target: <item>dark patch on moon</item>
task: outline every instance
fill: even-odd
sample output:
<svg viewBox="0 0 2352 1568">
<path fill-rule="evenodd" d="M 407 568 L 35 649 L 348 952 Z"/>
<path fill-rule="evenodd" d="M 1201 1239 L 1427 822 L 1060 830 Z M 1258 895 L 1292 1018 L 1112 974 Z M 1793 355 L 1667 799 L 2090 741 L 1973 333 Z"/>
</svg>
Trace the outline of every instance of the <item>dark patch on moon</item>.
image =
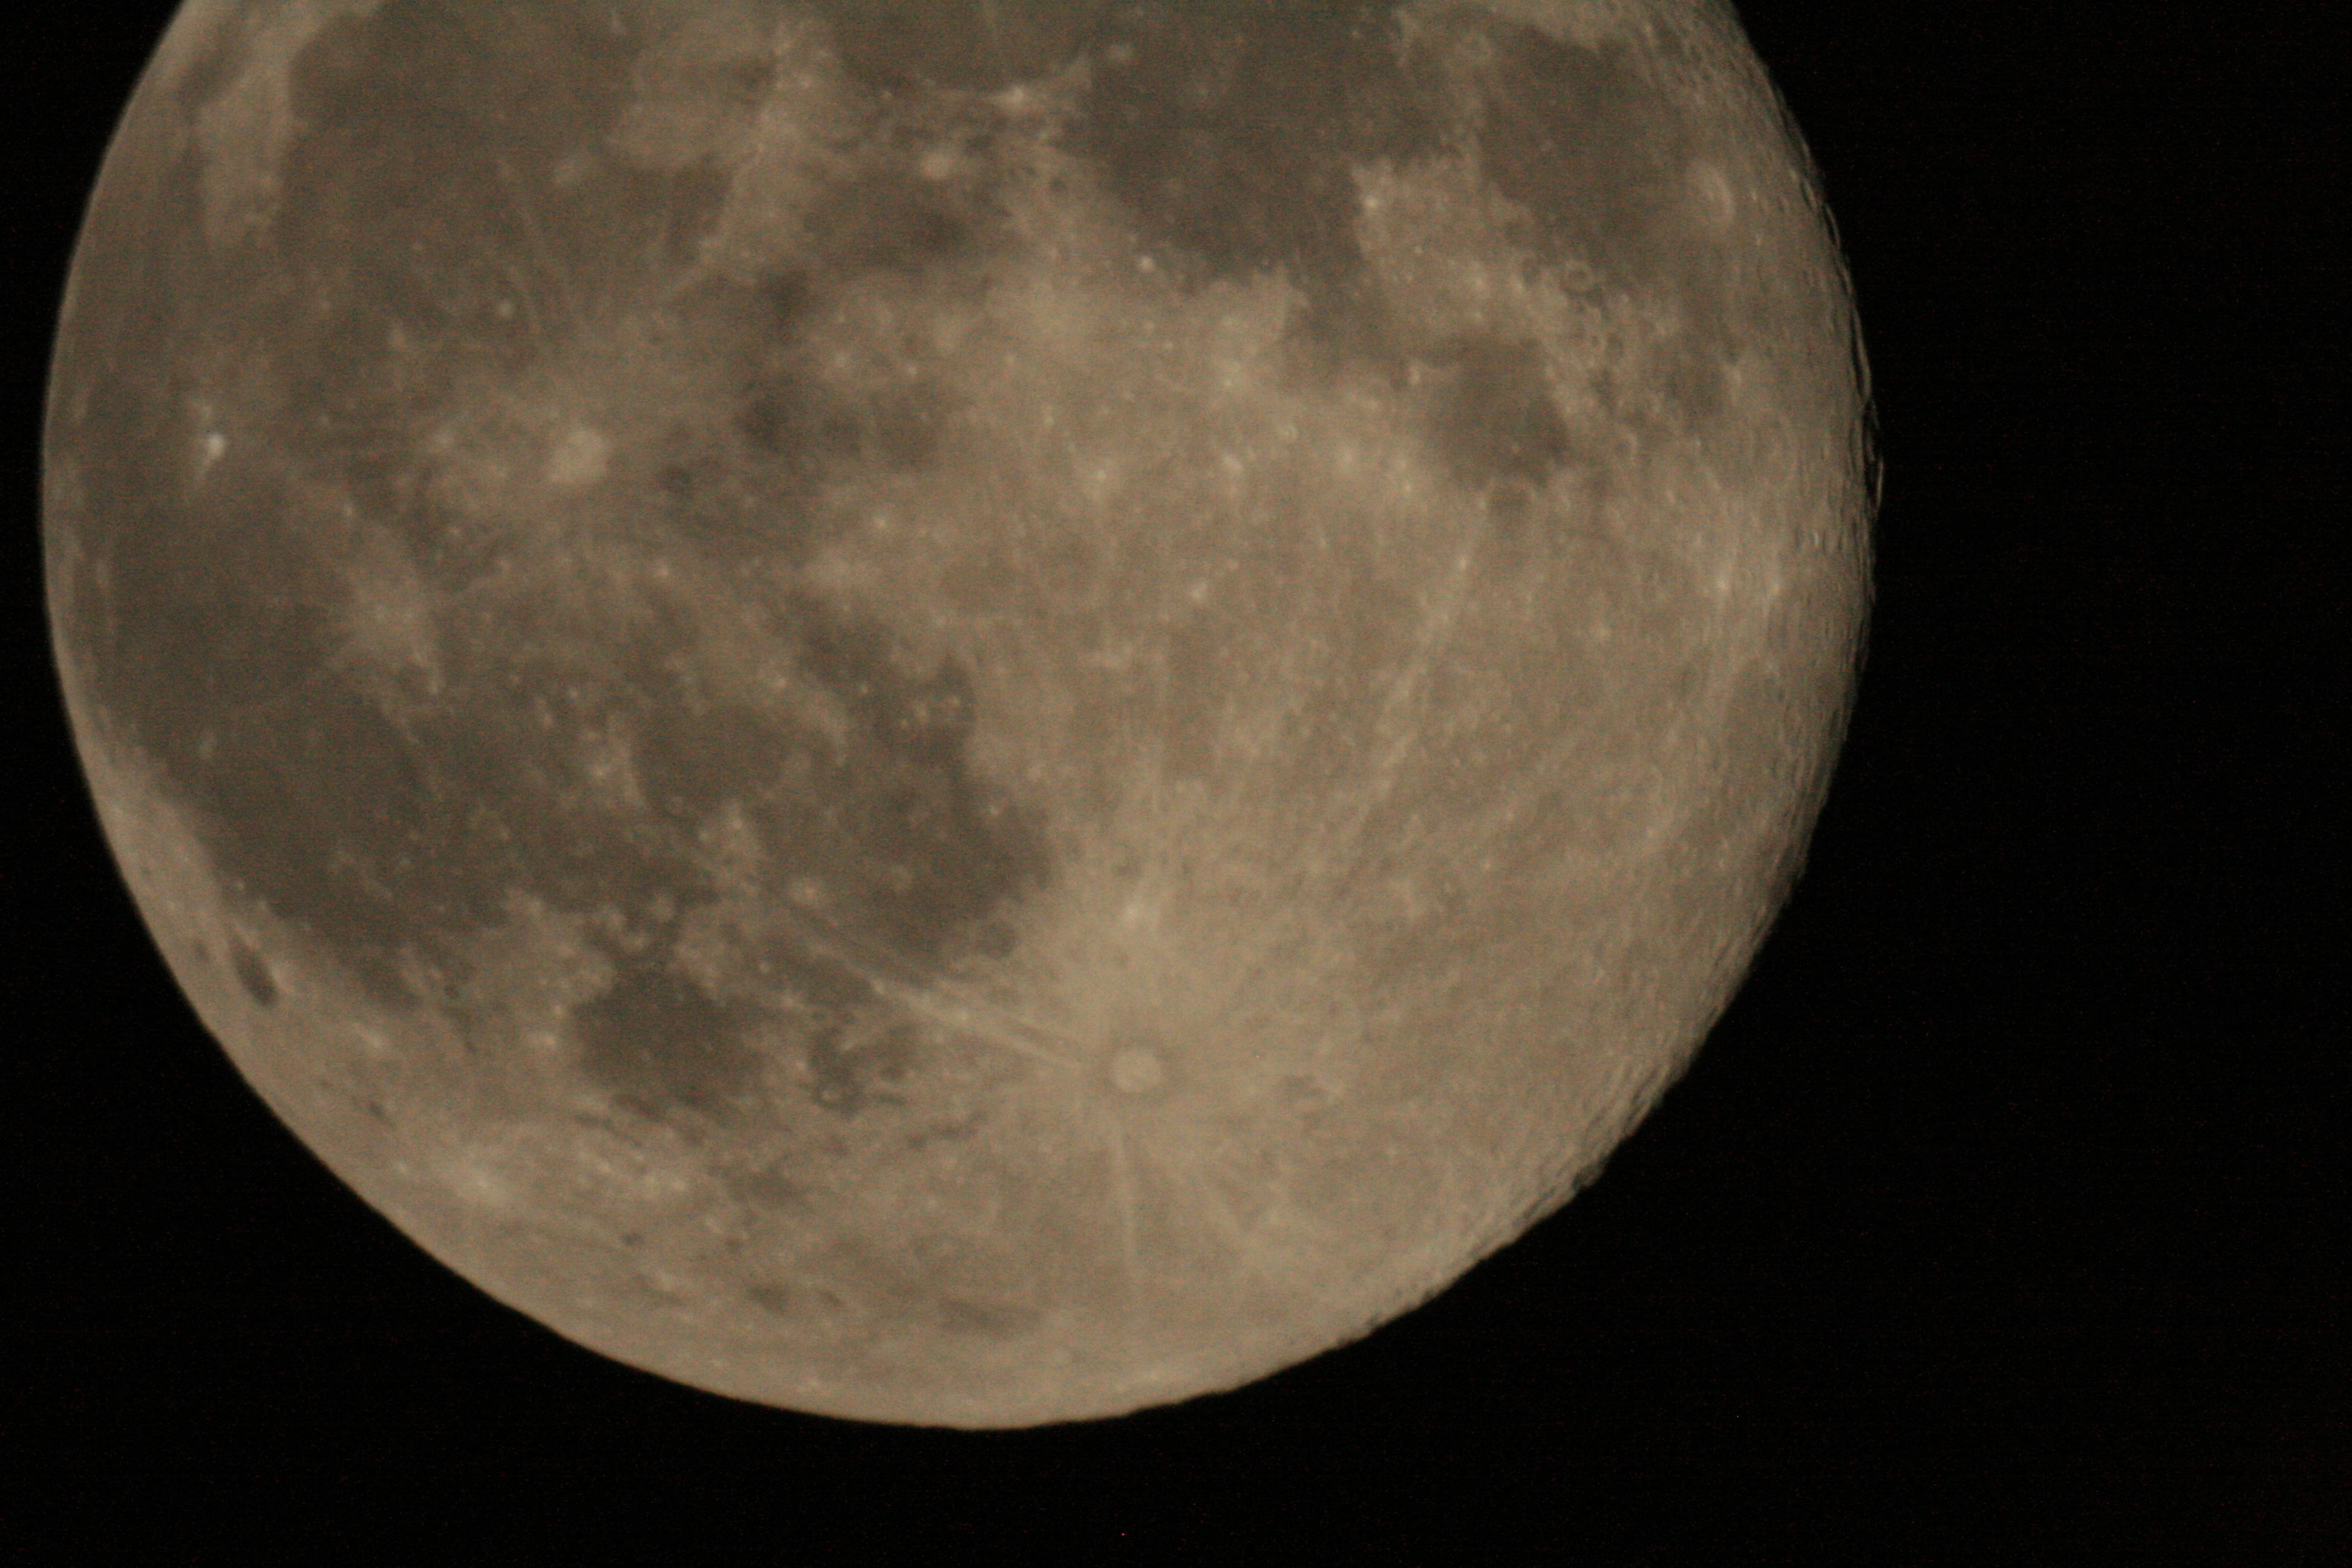
<svg viewBox="0 0 2352 1568">
<path fill-rule="evenodd" d="M 331 26 L 296 64 L 295 114 L 303 130 L 285 153 L 278 216 L 251 275 L 277 293 L 291 288 L 325 313 L 307 336 L 310 406 L 362 416 L 411 410 L 443 380 L 488 362 L 509 368 L 535 361 L 589 301 L 625 294 L 663 266 L 682 263 L 720 207 L 724 186 L 709 172 L 651 175 L 600 156 L 592 130 L 614 124 L 627 100 L 631 45 L 611 35 L 589 6 L 484 6 L 394 0 L 370 17 Z M 408 357 L 386 353 L 386 332 L 396 325 L 424 351 Z M 593 177 L 555 182 L 550 172 L 585 159 Z M 320 354 L 329 342 L 344 347 L 341 358 Z"/>
<path fill-rule="evenodd" d="M 279 998 L 279 989 L 268 965 L 259 953 L 240 942 L 233 949 L 231 958 L 232 970 L 239 984 L 253 1002 L 264 1008 L 273 1006 Z"/>
<path fill-rule="evenodd" d="M 1394 6 L 1371 0 L 1282 0 L 1253 6 L 1120 5 L 1101 30 L 1107 47 L 1072 133 L 1073 149 L 1094 163 L 1151 245 L 1171 247 L 1210 279 L 1249 276 L 1279 268 L 1308 297 L 1311 330 L 1339 337 L 1360 333 L 1375 306 L 1364 297 L 1366 265 L 1354 231 L 1360 203 L 1352 171 L 1361 163 L 1434 153 L 1443 144 L 1434 81 L 1401 62 Z"/>
<path fill-rule="evenodd" d="M 641 508 L 633 508 L 624 522 L 648 550 L 660 551 L 681 542 L 713 561 L 734 566 L 763 562 L 801 561 L 839 532 L 808 500 L 811 465 L 778 460 L 765 475 L 753 475 L 738 456 L 729 432 L 681 426 L 671 432 L 652 471 L 650 491 Z M 747 409 L 736 415 L 734 437 L 740 437 L 750 421 Z"/>
<path fill-rule="evenodd" d="M 591 1078 L 641 1110 L 663 1115 L 680 1107 L 714 1114 L 756 1082 L 763 1058 L 742 1039 L 745 1010 L 720 1001 L 675 970 L 665 953 L 654 958 L 626 958 L 615 963 L 615 980 L 603 994 L 573 1009 L 571 1026 L 581 1048 L 583 1065 Z"/>
<path fill-rule="evenodd" d="M 623 110 L 631 58 L 582 8 L 478 7 L 394 0 L 370 19 L 331 26 L 293 71 L 299 133 L 286 151 L 275 221 L 215 255 L 205 241 L 194 158 L 139 171 L 165 222 L 84 271 L 79 317 L 141 342 L 135 364 L 69 338 L 63 354 L 87 401 L 72 445 L 84 471 L 69 597 L 100 705 L 125 725 L 195 811 L 226 879 L 331 951 L 380 1003 L 412 1004 L 416 973 L 460 970 L 471 935 L 505 920 L 518 892 L 564 911 L 646 923 L 646 910 L 707 896 L 698 837 L 716 812 L 740 807 L 784 882 L 821 883 L 835 941 L 904 974 L 988 940 L 991 919 L 1046 874 L 1040 826 L 993 804 L 966 763 L 972 686 L 961 669 L 907 670 L 884 631 L 812 596 L 776 610 L 772 631 L 800 678 L 849 720 L 846 733 L 712 690 L 697 665 L 704 606 L 658 588 L 644 568 L 667 557 L 797 559 L 816 542 L 804 490 L 850 465 L 905 469 L 931 460 L 948 410 L 923 386 L 845 400 L 791 360 L 794 334 L 847 276 L 946 265 L 974 243 L 959 201 L 882 160 L 816 201 L 821 269 L 682 304 L 681 319 L 733 355 L 764 360 L 732 428 L 680 425 L 677 458 L 644 475 L 614 556 L 499 540 L 435 497 L 418 448 L 427 418 L 467 385 L 542 366 L 591 310 L 646 299 L 714 219 L 721 193 L 710 174 L 648 175 L 604 163 L 572 184 L 550 177 Z M 348 628 L 370 611 L 344 575 L 362 543 L 353 514 L 384 528 L 427 585 L 434 680 L 357 668 Z M 638 1072 L 638 1092 L 708 1098 L 730 1057 L 690 1046 L 679 1079 Z M 625 976 L 607 1012 L 681 1028 L 688 999 Z M 835 1011 L 867 999 L 835 960 L 800 954 L 786 967 Z M 191 479 L 192 408 L 230 401 L 226 445 Z M 735 464 L 765 459 L 783 479 L 749 503 Z M 591 776 L 600 752 L 625 760 L 637 801 Z"/>
<path fill-rule="evenodd" d="M 94 644 L 102 700 L 134 725 L 142 742 L 184 772 L 209 756 L 226 720 L 265 709 L 284 695 L 290 675 L 318 669 L 332 649 L 327 608 L 341 595 L 335 576 L 306 549 L 289 549 L 287 531 L 300 524 L 299 499 L 283 473 L 242 461 L 223 461 L 194 497 L 160 458 L 173 447 L 161 408 L 175 378 L 165 372 L 163 395 L 147 395 L 144 375 L 107 375 L 94 390 L 81 461 L 87 500 L 82 511 L 85 573 L 73 584 L 76 619 Z"/>
<path fill-rule="evenodd" d="M 737 429 L 755 449 L 790 463 L 814 465 L 827 459 L 845 459 L 855 455 L 856 424 L 848 416 L 827 411 L 796 384 L 788 384 L 755 390 L 736 417 Z"/>
<path fill-rule="evenodd" d="M 743 1295 L 753 1304 L 776 1316 L 788 1318 L 795 1315 L 797 1305 L 795 1292 L 787 1285 L 778 1282 L 755 1282 L 744 1287 Z"/>
<path fill-rule="evenodd" d="M 805 1204 L 808 1194 L 803 1184 L 789 1178 L 779 1165 L 771 1165 L 749 1172 L 739 1171 L 724 1174 L 721 1178 L 730 1192 L 740 1202 L 752 1207 L 769 1210 L 787 1209 Z"/>
<path fill-rule="evenodd" d="M 1435 43 L 1405 44 L 1392 6 L 1372 0 L 1302 4 L 1248 6 L 1116 5 L 1102 19 L 1093 84 L 1070 136 L 1151 245 L 1171 254 L 1177 276 L 1201 281 L 1281 271 L 1307 298 L 1304 327 L 1310 343 L 1399 369 L 1413 301 L 1377 297 L 1359 244 L 1357 168 L 1470 150 L 1496 191 L 1527 212 L 1530 249 L 1586 288 L 1643 299 L 1670 312 L 1678 326 L 1653 376 L 1666 406 L 1612 409 L 1632 422 L 1696 423 L 1720 400 L 1719 371 L 1734 351 L 1714 242 L 1693 226 L 1686 177 L 1700 143 L 1693 118 L 1622 45 L 1579 46 L 1465 5 L 1434 15 L 1432 36 L 1475 38 L 1472 116 L 1460 116 Z M 1572 456 L 1570 429 L 1518 346 L 1465 343 L 1444 348 L 1454 392 L 1440 400 L 1430 437 L 1459 481 L 1519 494 Z"/>
<path fill-rule="evenodd" d="M 905 1247 L 886 1247 L 859 1238 L 846 1239 L 825 1251 L 826 1270 L 845 1283 L 858 1306 L 887 1321 L 922 1326 L 957 1336 L 1005 1337 L 1032 1331 L 1045 1316 L 1036 1305 L 1007 1292 L 978 1268 L 964 1244 L 936 1237 L 918 1238 Z M 835 1311 L 847 1304 L 821 1287 L 800 1294 Z"/>
<path fill-rule="evenodd" d="M 803 872 L 839 887 L 836 901 L 854 910 L 845 923 L 881 937 L 898 951 L 930 960 L 982 929 L 991 912 L 1041 884 L 1050 870 L 1042 825 L 988 797 L 964 762 L 975 714 L 971 677 L 950 659 L 920 677 L 901 668 L 881 630 L 818 600 L 799 598 L 798 658 L 801 667 L 839 698 L 855 720 L 843 755 L 821 762 L 814 783 L 820 797 L 805 804 L 789 794 L 763 809 L 787 857 L 799 849 Z M 814 805 L 822 826 L 806 823 L 807 806 Z"/>
<path fill-rule="evenodd" d="M 950 1333 L 1002 1337 L 1027 1331 L 1040 1321 L 1042 1314 L 1034 1309 L 974 1300 L 951 1294 L 938 1294 L 934 1299 L 939 1325 Z"/>
<path fill-rule="evenodd" d="M 772 374 L 754 382 L 736 420 L 736 430 L 755 452 L 779 464 L 803 482 L 815 482 L 834 472 L 852 468 L 910 471 L 928 466 L 937 452 L 946 412 L 939 395 L 921 385 L 895 390 L 862 400 L 848 400 L 832 395 L 812 378 Z"/>
<path fill-rule="evenodd" d="M 828 21 L 843 61 L 855 78 L 869 87 L 888 90 L 934 87 L 967 91 L 992 92 L 1052 73 L 1076 55 L 1110 7 L 1109 0 L 810 0 L 809 7 Z"/>
<path fill-rule="evenodd" d="M 1685 174 L 1694 149 L 1688 117 L 1670 95 L 1652 81 L 1623 45 L 1589 47 L 1554 40 L 1534 27 L 1488 21 L 1496 60 L 1486 78 L 1479 149 L 1483 171 L 1499 192 L 1532 215 L 1549 259 L 1584 261 L 1618 287 L 1652 287 L 1685 270 L 1672 219 L 1683 198 Z"/>
<path fill-rule="evenodd" d="M 1514 484 L 1538 489 L 1575 452 L 1571 434 L 1553 398 L 1536 343 L 1466 337 L 1446 346 L 1432 357 L 1430 372 L 1440 387 L 1432 426 L 1436 448 L 1456 481 L 1475 487 Z"/>
<path fill-rule="evenodd" d="M 1038 826 L 992 806 L 964 761 L 973 707 L 969 678 L 950 665 L 919 679 L 898 667 L 882 631 L 810 601 L 792 635 L 797 668 L 852 718 L 845 735 L 816 732 L 778 710 L 712 698 L 692 671 L 685 615 L 594 644 L 577 616 L 530 598 L 487 607 L 480 625 L 449 625 L 445 691 L 431 707 L 395 718 L 332 670 L 289 671 L 282 691 L 226 717 L 189 745 L 177 775 L 211 826 L 217 860 L 235 882 L 327 943 L 386 1001 L 404 994 L 403 957 L 449 963 L 470 932 L 501 921 L 510 894 L 524 890 L 562 910 L 635 910 L 703 889 L 694 836 L 718 810 L 738 805 L 760 829 L 782 880 L 810 878 L 829 890 L 834 920 L 899 963 L 936 962 L 1047 871 Z M 583 737 L 621 737 L 633 762 L 641 805 L 594 793 Z"/>
<path fill-rule="evenodd" d="M 975 241 L 973 220 L 938 183 L 923 181 L 904 168 L 887 166 L 835 185 L 812 203 L 803 220 L 811 235 L 811 249 L 827 271 L 846 275 L 876 271 L 918 272 L 967 252 Z"/>
<path fill-rule="evenodd" d="M 1491 44 L 1492 65 L 1484 76 L 1478 151 L 1481 166 L 1496 189 L 1530 215 L 1537 252 L 1549 261 L 1587 270 L 1593 287 L 1628 294 L 1670 311 L 1678 328 L 1649 378 L 1664 395 L 1666 418 L 1686 426 L 1710 416 L 1721 400 L 1721 370 L 1738 350 L 1720 241 L 1696 225 L 1689 180 L 1694 163 L 1706 150 L 1699 121 L 1620 42 L 1590 47 L 1552 39 L 1536 28 L 1465 13 L 1460 25 L 1480 30 Z M 1623 407 L 1616 411 L 1639 424 L 1655 416 Z"/>
<path fill-rule="evenodd" d="M 226 716 L 188 758 L 162 758 L 202 816 L 213 854 L 228 883 L 331 948 L 380 1002 L 407 1001 L 403 955 L 438 946 L 437 939 L 497 919 L 513 858 L 504 843 L 483 858 L 493 823 L 468 806 L 460 792 L 488 778 L 504 782 L 514 771 L 484 735 L 456 731 L 446 720 L 426 729 L 396 724 L 362 694 L 330 674 L 299 668 L 288 672 L 289 689 L 269 702 Z"/>
</svg>

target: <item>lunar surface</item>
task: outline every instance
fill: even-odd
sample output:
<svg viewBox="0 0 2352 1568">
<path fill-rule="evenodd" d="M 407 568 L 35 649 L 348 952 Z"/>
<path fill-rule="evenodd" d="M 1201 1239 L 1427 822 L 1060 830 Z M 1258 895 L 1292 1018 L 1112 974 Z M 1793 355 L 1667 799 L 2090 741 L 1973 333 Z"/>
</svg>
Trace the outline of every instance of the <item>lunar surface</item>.
<svg viewBox="0 0 2352 1568">
<path fill-rule="evenodd" d="M 1426 1298 L 1570 1196 L 1678 1075 L 1729 996 L 1791 882 L 1840 739 L 1866 600 L 1871 488 L 1859 336 L 1809 161 L 1728 11 L 1677 0 L 189 0 L 130 104 L 94 197 L 62 316 L 47 442 L 53 642 L 94 796 L 130 888 L 191 1004 L 281 1121 L 401 1231 L 492 1296 L 604 1355 L 720 1394 L 850 1418 L 982 1427 L 1103 1415 L 1239 1384 L 1353 1339 Z"/>
</svg>

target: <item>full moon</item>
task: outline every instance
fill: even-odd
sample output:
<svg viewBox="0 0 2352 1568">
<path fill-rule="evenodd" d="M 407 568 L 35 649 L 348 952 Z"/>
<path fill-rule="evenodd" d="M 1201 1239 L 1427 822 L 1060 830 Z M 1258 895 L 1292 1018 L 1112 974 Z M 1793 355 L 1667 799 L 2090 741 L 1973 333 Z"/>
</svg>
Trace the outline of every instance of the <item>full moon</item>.
<svg viewBox="0 0 2352 1568">
<path fill-rule="evenodd" d="M 129 103 L 92 200 L 62 311 L 46 431 L 46 543 L 54 647 L 87 777 L 124 879 L 189 1002 L 279 1120 L 401 1232 L 491 1296 L 602 1354 L 718 1394 L 845 1418 L 979 1428 L 1101 1416 L 1240 1385 L 1356 1338 L 1427 1298 L 1571 1196 L 1687 1065 L 1791 886 L 1842 735 L 1867 603 L 1872 474 L 1860 334 L 1810 159 L 1729 10 L 1695 0 L 187 0 Z"/>
</svg>

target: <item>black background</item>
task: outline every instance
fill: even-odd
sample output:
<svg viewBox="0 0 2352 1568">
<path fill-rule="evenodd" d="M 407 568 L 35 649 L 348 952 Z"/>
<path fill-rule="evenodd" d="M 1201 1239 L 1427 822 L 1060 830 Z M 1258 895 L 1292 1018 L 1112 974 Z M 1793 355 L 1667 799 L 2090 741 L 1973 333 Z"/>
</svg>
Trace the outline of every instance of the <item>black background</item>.
<svg viewBox="0 0 2352 1568">
<path fill-rule="evenodd" d="M 22 6 L 5 23 L 6 363 L 0 374 L 0 663 L 10 681 L 5 954 L 7 1442 L 6 1557 L 239 1563 L 392 1547 L 396 1561 L 549 1558 L 854 1562 L 1159 1555 L 1378 1563 L 1580 1560 L 2330 1557 L 2352 1552 L 2344 1164 L 2342 961 L 2341 828 L 2322 761 L 2341 739 L 2343 701 L 2319 663 L 2344 615 L 2324 548 L 2341 527 L 2345 149 L 2317 7 L 1961 4 L 1797 6 L 1756 2 L 1745 19 L 1822 163 L 1856 281 L 1875 374 L 1887 473 L 1873 646 L 1847 751 L 1799 893 L 1699 1062 L 1589 1194 L 1429 1306 L 1359 1343 L 1236 1394 L 1103 1425 L 964 1436 L 805 1419 L 696 1394 L 579 1352 L 448 1275 L 336 1184 L 264 1110 L 182 1004 L 115 876 L 69 748 L 47 649 L 37 528 L 37 431 L 49 337 L 70 245 L 108 133 L 169 7 Z"/>
</svg>

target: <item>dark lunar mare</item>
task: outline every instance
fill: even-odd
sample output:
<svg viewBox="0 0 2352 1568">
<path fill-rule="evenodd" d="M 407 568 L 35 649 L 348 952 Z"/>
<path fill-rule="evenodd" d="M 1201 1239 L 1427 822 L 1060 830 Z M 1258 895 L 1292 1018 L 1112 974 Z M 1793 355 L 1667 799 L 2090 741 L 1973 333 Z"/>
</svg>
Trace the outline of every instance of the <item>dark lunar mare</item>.
<svg viewBox="0 0 2352 1568">
<path fill-rule="evenodd" d="M 1354 228 L 1360 209 L 1353 168 L 1382 159 L 1402 161 L 1444 151 L 1443 83 L 1402 58 L 1394 7 L 1370 0 L 1276 0 L 1266 5 L 1118 5 L 1107 11 L 1098 39 L 1120 51 L 1097 66 L 1072 137 L 1073 149 L 1099 167 L 1107 185 L 1132 215 L 1145 239 L 1205 279 L 1254 276 L 1279 268 L 1307 297 L 1312 334 L 1360 349 L 1377 342 L 1381 306 L 1372 296 Z"/>
<path fill-rule="evenodd" d="M 575 1010 L 572 1026 L 590 1074 L 636 1108 L 656 1114 L 677 1106 L 709 1114 L 723 1112 L 729 1100 L 752 1085 L 761 1059 L 741 1038 L 750 1010 L 719 999 L 676 971 L 665 951 L 655 961 L 624 960 L 610 988 Z"/>
<path fill-rule="evenodd" d="M 1553 470 L 1577 454 L 1572 434 L 1551 396 L 1537 344 L 1469 335 L 1443 344 L 1430 358 L 1444 389 L 1432 422 L 1433 441 L 1454 479 L 1472 485 L 1510 483 L 1530 488 L 1543 485 Z"/>
<path fill-rule="evenodd" d="M 938 410 L 919 401 L 829 407 L 765 352 L 828 287 L 862 270 L 946 266 L 971 243 L 964 218 L 885 167 L 819 203 L 817 271 L 727 303 L 709 352 L 743 357 L 737 429 L 694 430 L 600 540 L 521 549 L 436 496 L 418 450 L 433 415 L 471 384 L 497 384 L 541 367 L 598 308 L 646 296 L 715 216 L 723 191 L 708 172 L 657 176 L 609 166 L 569 187 L 546 177 L 621 114 L 633 58 L 581 7 L 394 0 L 368 19 L 332 26 L 296 64 L 298 136 L 286 150 L 272 221 L 216 247 L 207 240 L 198 155 L 169 136 L 196 104 L 141 101 L 91 221 L 60 362 L 54 439 L 78 480 L 53 506 L 60 626 L 97 709 L 137 743 L 191 811 L 226 883 L 307 934 L 387 1006 L 464 992 L 471 939 L 511 916 L 518 893 L 592 922 L 614 977 L 572 1023 L 583 1067 L 644 1110 L 717 1111 L 757 1079 L 756 1037 L 797 1040 L 819 1103 L 852 1110 L 904 1060 L 906 1040 L 876 1029 L 874 973 L 919 981 L 978 946 L 1047 869 L 1041 826 L 993 802 L 967 763 L 972 684 L 953 664 L 913 673 L 882 628 L 814 596 L 767 607 L 766 633 L 848 721 L 839 732 L 711 691 L 694 660 L 702 606 L 639 570 L 656 559 L 692 560 L 730 526 L 789 556 L 813 542 L 793 505 L 832 463 L 923 463 Z M 730 806 L 754 825 L 779 889 L 806 881 L 824 889 L 823 915 L 744 936 L 787 1005 L 709 991 L 670 959 L 676 922 L 715 897 L 697 836 Z M 440 670 L 362 677 L 348 657 L 349 569 L 370 526 L 387 529 L 435 592 Z M 586 778 L 582 736 L 625 740 L 645 804 L 616 804 Z M 761 464 L 781 518 L 728 519 L 727 464 Z M 241 956 L 236 972 L 257 1002 L 275 995 L 266 968 Z M 227 446 L 199 469 L 197 435 L 209 422 Z"/>
<path fill-rule="evenodd" d="M 1468 153 L 1496 191 L 1527 211 L 1529 231 L 1519 238 L 1543 261 L 1570 266 L 1580 288 L 1665 304 L 1683 323 L 1662 374 L 1666 408 L 1619 406 L 1611 385 L 1596 388 L 1612 416 L 1652 429 L 1696 424 L 1714 411 L 1719 370 L 1734 350 L 1716 247 L 1690 232 L 1685 176 L 1698 141 L 1690 116 L 1622 45 L 1578 46 L 1465 4 L 1432 10 L 1420 40 L 1407 38 L 1395 7 L 1374 0 L 1113 5 L 1098 8 L 1091 39 L 1101 54 L 1070 141 L 1178 274 L 1201 281 L 1280 272 L 1306 295 L 1305 331 L 1313 350 L 1402 375 L 1418 367 L 1433 391 L 1429 439 L 1457 481 L 1517 498 L 1565 466 L 1596 463 L 1601 454 L 1579 448 L 1545 382 L 1534 343 L 1501 338 L 1417 342 L 1413 301 L 1383 299 L 1370 276 L 1356 229 L 1361 208 L 1356 168 Z M 1449 49 L 1476 60 L 1466 98 L 1438 57 Z"/>
<path fill-rule="evenodd" d="M 275 979 L 262 956 L 247 945 L 238 942 L 233 946 L 230 956 L 232 970 L 239 984 L 256 1005 L 264 1007 L 274 1006 L 280 995 Z"/>
<path fill-rule="evenodd" d="M 935 87 L 985 93 L 1053 74 L 1093 43 L 1115 0 L 809 0 L 808 8 L 824 18 L 845 66 L 862 83 L 881 92 L 900 93 Z"/>
</svg>

